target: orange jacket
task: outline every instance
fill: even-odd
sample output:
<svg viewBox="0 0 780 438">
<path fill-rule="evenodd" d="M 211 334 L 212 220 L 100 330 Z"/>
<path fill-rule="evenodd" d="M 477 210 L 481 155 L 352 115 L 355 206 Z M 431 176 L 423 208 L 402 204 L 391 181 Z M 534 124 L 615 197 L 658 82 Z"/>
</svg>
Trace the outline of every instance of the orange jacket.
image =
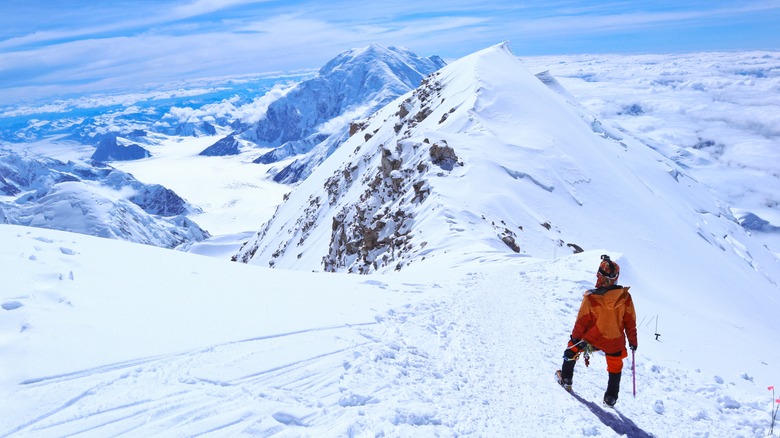
<svg viewBox="0 0 780 438">
<path fill-rule="evenodd" d="M 592 291 L 583 298 L 576 322 L 571 335 L 572 339 L 583 339 L 594 347 L 607 353 L 616 353 L 621 352 L 625 349 L 626 335 L 631 345 L 637 346 L 636 315 L 634 306 L 628 287 L 620 286 L 602 293 L 603 289 Z"/>
</svg>

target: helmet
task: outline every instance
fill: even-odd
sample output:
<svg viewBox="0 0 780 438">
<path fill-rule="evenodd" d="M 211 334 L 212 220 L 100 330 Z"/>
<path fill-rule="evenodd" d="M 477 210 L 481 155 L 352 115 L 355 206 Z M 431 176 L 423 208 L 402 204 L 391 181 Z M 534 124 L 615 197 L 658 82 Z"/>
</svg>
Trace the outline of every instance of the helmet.
<svg viewBox="0 0 780 438">
<path fill-rule="evenodd" d="M 620 271 L 619 265 L 611 260 L 607 254 L 601 256 L 601 262 L 597 274 L 596 288 L 613 286 L 617 282 Z"/>
</svg>

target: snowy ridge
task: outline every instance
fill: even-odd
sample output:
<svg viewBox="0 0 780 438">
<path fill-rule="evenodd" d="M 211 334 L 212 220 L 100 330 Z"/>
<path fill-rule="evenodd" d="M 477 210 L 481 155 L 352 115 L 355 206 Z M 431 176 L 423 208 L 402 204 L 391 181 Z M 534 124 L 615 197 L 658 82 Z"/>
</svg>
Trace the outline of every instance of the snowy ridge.
<svg viewBox="0 0 780 438">
<path fill-rule="evenodd" d="M 451 228 L 444 241 L 456 235 L 460 244 L 471 239 L 486 250 L 510 251 L 512 247 L 495 241 L 516 241 L 522 252 L 536 256 L 552 255 L 562 247 L 579 248 L 603 247 L 622 236 L 635 236 L 636 226 L 651 226 L 652 221 L 628 224 L 624 217 L 661 215 L 664 221 L 683 219 L 685 230 L 709 217 L 727 232 L 695 229 L 694 237 L 743 254 L 741 239 L 751 240 L 735 226 L 734 218 L 700 185 L 686 176 L 682 169 L 636 140 L 558 98 L 519 63 L 504 45 L 467 57 L 431 76 L 420 88 L 376 113 L 312 179 L 293 192 L 264 232 L 269 238 L 252 240 L 237 257 L 244 261 L 287 268 L 368 271 L 396 266 L 407 255 L 445 251 L 447 244 L 419 236 L 428 230 Z M 776 271 L 776 262 L 758 247 L 754 269 Z M 477 199 L 462 188 L 486 188 L 491 195 Z M 413 240 L 411 251 L 400 250 L 400 257 L 384 257 L 405 245 Z M 603 222 L 616 229 L 605 236 Z M 412 222 L 419 233 L 407 236 Z M 374 233 L 381 244 L 374 246 Z M 470 207 L 457 211 L 463 203 Z"/>
</svg>

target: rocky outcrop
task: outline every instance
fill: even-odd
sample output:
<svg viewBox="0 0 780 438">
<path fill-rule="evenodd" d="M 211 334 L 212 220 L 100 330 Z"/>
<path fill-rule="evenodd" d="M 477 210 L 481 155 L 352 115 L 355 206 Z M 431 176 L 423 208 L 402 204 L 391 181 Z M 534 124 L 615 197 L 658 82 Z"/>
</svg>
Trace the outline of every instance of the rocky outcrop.
<svg viewBox="0 0 780 438">
<path fill-rule="evenodd" d="M 136 144 L 122 145 L 118 143 L 116 134 L 101 139 L 90 159 L 98 162 L 119 161 L 125 161 L 136 160 L 149 157 L 151 152 Z"/>
<path fill-rule="evenodd" d="M 238 155 L 240 152 L 240 144 L 233 134 L 219 140 L 215 143 L 202 151 L 199 155 L 202 156 L 223 156 Z"/>
</svg>

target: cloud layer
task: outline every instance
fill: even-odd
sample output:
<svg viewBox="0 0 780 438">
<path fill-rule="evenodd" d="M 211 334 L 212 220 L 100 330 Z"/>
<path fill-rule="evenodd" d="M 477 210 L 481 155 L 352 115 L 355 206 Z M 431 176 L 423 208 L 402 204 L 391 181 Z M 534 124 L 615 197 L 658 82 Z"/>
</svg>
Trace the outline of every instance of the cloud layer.
<svg viewBox="0 0 780 438">
<path fill-rule="evenodd" d="M 467 1 L 437 2 L 427 1 L 379 3 L 338 0 L 332 2 L 236 0 L 70 2 L 11 1 L 0 20 L 0 105 L 107 90 L 134 90 L 149 84 L 211 76 L 251 74 L 316 68 L 343 50 L 372 42 L 409 47 L 417 53 L 454 59 L 504 40 L 511 40 L 517 54 L 689 51 L 780 47 L 780 39 L 775 24 L 780 18 L 780 5 L 775 1 L 751 0 L 733 7 L 733 2 L 659 1 L 643 6 L 621 2 L 573 1 L 498 1 L 487 4 Z"/>
<path fill-rule="evenodd" d="M 584 55 L 524 58 L 525 64 L 533 71 L 549 70 L 577 100 L 603 120 L 611 120 L 684 166 L 697 179 L 716 189 L 721 199 L 728 200 L 736 209 L 752 212 L 774 224 L 780 224 L 780 177 L 776 166 L 780 161 L 780 52 L 706 53 L 620 56 L 614 55 Z"/>
</svg>

